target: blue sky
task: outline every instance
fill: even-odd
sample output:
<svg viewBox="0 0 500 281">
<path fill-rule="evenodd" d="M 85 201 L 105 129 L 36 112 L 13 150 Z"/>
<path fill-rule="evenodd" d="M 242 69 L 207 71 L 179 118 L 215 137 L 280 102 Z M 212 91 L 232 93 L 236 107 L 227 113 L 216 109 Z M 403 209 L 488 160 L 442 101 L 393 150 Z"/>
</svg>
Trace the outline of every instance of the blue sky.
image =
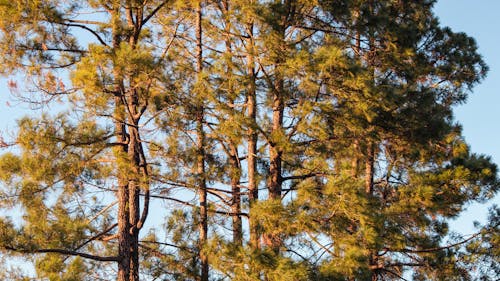
<svg viewBox="0 0 500 281">
<path fill-rule="evenodd" d="M 456 108 L 455 112 L 456 118 L 463 126 L 463 133 L 473 152 L 489 155 L 500 167 L 500 42 L 500 34 L 499 30 L 500 24 L 500 1 L 494 0 L 440 0 L 435 7 L 435 13 L 440 19 L 441 24 L 451 27 L 455 32 L 464 32 L 475 38 L 479 47 L 479 51 L 490 68 L 488 75 L 482 83 L 474 88 L 468 99 L 467 103 Z M 488 206 L 493 203 L 500 205 L 500 196 L 498 196 L 488 204 L 470 206 L 467 212 L 459 219 L 451 223 L 452 227 L 463 233 L 469 233 L 473 231 L 472 224 L 473 220 L 484 220 Z"/>
<path fill-rule="evenodd" d="M 450 26 L 455 31 L 462 31 L 475 38 L 478 44 L 480 52 L 490 68 L 490 72 L 485 80 L 474 89 L 466 104 L 456 108 L 456 118 L 463 124 L 465 137 L 471 145 L 474 151 L 489 154 L 499 163 L 500 159 L 500 120 L 499 115 L 500 107 L 500 55 L 499 51 L 500 41 L 500 34 L 499 30 L 500 24 L 500 1 L 492 0 L 480 0 L 476 1 L 464 0 L 440 0 L 434 10 L 439 17 L 442 25 Z"/>
</svg>

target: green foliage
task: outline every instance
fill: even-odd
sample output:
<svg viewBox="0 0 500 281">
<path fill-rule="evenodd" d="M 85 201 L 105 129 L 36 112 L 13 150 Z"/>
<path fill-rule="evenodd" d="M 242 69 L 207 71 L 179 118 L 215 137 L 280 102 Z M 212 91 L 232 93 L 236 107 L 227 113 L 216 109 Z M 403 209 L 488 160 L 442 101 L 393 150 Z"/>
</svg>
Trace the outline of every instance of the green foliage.
<svg viewBox="0 0 500 281">
<path fill-rule="evenodd" d="M 491 200 L 499 188 L 497 167 L 488 156 L 473 154 L 461 134 L 460 125 L 453 122 L 453 106 L 464 102 L 472 88 L 486 75 L 487 67 L 478 52 L 474 39 L 439 25 L 430 0 L 406 1 L 153 1 L 0 1 L 0 73 L 5 74 L 21 73 L 30 81 L 24 100 L 55 109 L 55 114 L 37 113 L 18 120 L 14 148 L 0 154 L 0 250 L 3 256 L 18 255 L 35 262 L 36 278 L 51 280 L 108 280 L 117 269 L 120 281 L 136 274 L 144 279 L 185 280 L 397 280 L 410 273 L 415 280 L 470 280 L 499 274 L 498 210 L 494 208 L 487 224 L 471 237 L 455 237 L 449 233 L 448 220 L 457 217 L 469 203 Z M 140 267 L 123 274 L 124 263 L 133 264 L 137 253 Z M 5 271 L 21 280 L 23 274 L 14 269 Z M 207 259 L 211 269 L 208 275 L 202 270 Z"/>
</svg>

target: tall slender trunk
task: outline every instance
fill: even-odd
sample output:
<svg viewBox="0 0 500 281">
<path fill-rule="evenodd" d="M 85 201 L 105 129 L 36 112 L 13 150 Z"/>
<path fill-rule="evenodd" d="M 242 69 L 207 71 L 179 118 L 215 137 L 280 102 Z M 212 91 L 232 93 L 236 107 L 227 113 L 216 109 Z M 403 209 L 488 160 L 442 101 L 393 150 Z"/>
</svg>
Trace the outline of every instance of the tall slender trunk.
<svg viewBox="0 0 500 281">
<path fill-rule="evenodd" d="M 140 182 L 141 178 L 140 163 L 140 150 L 139 133 L 137 128 L 138 120 L 130 120 L 134 126 L 129 126 L 129 149 L 128 154 L 129 160 L 133 166 L 132 169 L 133 174 L 129 176 L 129 204 L 130 214 L 129 218 L 130 224 L 130 274 L 129 281 L 139 281 L 139 231 L 140 209 Z M 135 109 L 136 108 L 131 108 L 132 114 L 136 114 Z M 131 106 L 135 107 L 135 105 Z"/>
<path fill-rule="evenodd" d="M 285 92 L 284 86 L 283 65 L 286 59 L 285 57 L 287 53 L 285 38 L 285 32 L 294 13 L 294 6 L 293 1 L 287 0 L 283 3 L 285 9 L 281 17 L 281 23 L 275 31 L 280 41 L 275 46 L 277 54 L 274 64 L 274 81 L 272 87 L 272 113 L 271 138 L 284 135 L 283 121 Z M 269 153 L 270 161 L 268 185 L 269 197 L 270 200 L 281 200 L 282 190 L 282 161 L 283 150 L 280 144 L 282 140 L 272 139 L 269 143 Z M 266 233 L 263 238 L 268 247 L 278 254 L 281 245 L 281 241 L 279 235 Z"/>
<path fill-rule="evenodd" d="M 123 171 L 119 171 L 118 178 L 118 233 L 118 258 L 119 256 L 117 281 L 128 281 L 130 276 L 130 252 L 131 242 L 129 230 L 130 228 L 129 218 L 130 214 L 129 203 L 128 181 Z M 117 140 L 123 144 L 118 148 L 116 153 L 117 157 L 123 157 L 123 154 L 127 153 L 128 144 L 126 144 L 127 140 L 126 136 L 125 127 L 122 122 L 116 120 L 115 125 Z M 120 104 L 120 97 L 115 97 L 116 106 Z"/>
<path fill-rule="evenodd" d="M 139 214 L 140 210 L 139 203 L 139 197 L 140 189 L 136 181 L 129 181 L 129 198 L 130 218 L 129 216 L 130 224 L 130 277 L 130 281 L 139 281 L 139 241 L 138 237 L 139 233 L 139 229 L 135 226 L 139 223 Z"/>
<path fill-rule="evenodd" d="M 241 167 L 239 159 L 238 149 L 233 140 L 229 139 L 229 152 L 230 172 L 231 198 L 232 227 L 233 243 L 241 246 L 243 242 L 243 236 L 241 214 L 241 194 L 239 185 L 241 176 Z M 222 12 L 224 13 L 225 29 L 225 42 L 226 52 L 229 58 L 228 64 L 226 68 L 226 72 L 229 76 L 233 76 L 233 68 L 232 64 L 233 52 L 233 48 L 231 38 L 231 21 L 229 1 L 225 0 L 221 1 L 222 7 Z M 228 78 L 228 100 L 230 104 L 234 104 L 234 96 L 236 90 L 233 82 Z M 233 115 L 233 112 L 229 113 Z"/>
<path fill-rule="evenodd" d="M 247 32 L 248 36 L 247 43 L 247 71 L 249 76 L 249 80 L 247 92 L 247 114 L 250 123 L 248 131 L 248 140 L 247 171 L 248 175 L 249 209 L 249 221 L 250 245 L 255 249 L 260 248 L 259 241 L 259 230 L 258 222 L 252 218 L 252 207 L 258 200 L 258 192 L 256 174 L 256 168 L 257 146 L 258 136 L 255 128 L 256 124 L 257 103 L 256 100 L 256 76 L 255 65 L 253 33 L 253 21 L 247 24 Z"/>
<path fill-rule="evenodd" d="M 357 177 L 358 177 L 360 157 L 359 156 L 359 140 L 357 139 L 356 138 L 353 142 L 353 149 L 351 163 L 351 175 L 354 181 Z"/>
<path fill-rule="evenodd" d="M 374 173 L 374 145 L 373 141 L 369 140 L 367 144 L 366 152 L 365 173 L 365 191 L 368 196 L 371 196 L 373 192 L 373 188 L 374 180 L 373 181 Z"/>
<path fill-rule="evenodd" d="M 118 281 L 139 281 L 139 232 L 146 219 L 149 207 L 149 188 L 147 180 L 148 174 L 145 156 L 140 137 L 139 126 L 140 119 L 147 105 L 147 100 L 139 104 L 139 94 L 133 86 L 125 88 L 125 79 L 132 81 L 132 77 L 123 77 L 117 69 L 114 73 L 116 86 L 115 95 L 115 126 L 117 141 L 121 143 L 120 148 L 115 155 L 122 161 L 126 161 L 124 168 L 119 170 L 118 179 L 119 188 L 118 193 L 118 252 L 120 259 L 118 265 Z M 129 4 L 125 10 L 127 21 L 129 28 L 127 35 L 128 39 L 126 42 L 134 49 L 139 36 L 142 14 L 142 8 L 135 8 L 137 22 L 132 21 L 133 13 L 132 8 Z M 115 4 L 112 14 L 113 30 L 113 48 L 115 52 L 119 49 L 125 31 L 122 26 L 120 5 Z M 141 187 L 145 189 L 144 206 L 141 216 L 140 203 Z"/>
<path fill-rule="evenodd" d="M 372 134 L 374 130 L 373 126 L 368 125 L 367 132 L 366 152 L 365 175 L 365 191 L 369 201 L 374 200 L 373 196 L 374 188 L 374 166 L 376 158 L 376 141 L 372 139 Z M 373 37 L 369 37 L 369 51 L 366 55 L 365 59 L 369 68 L 371 77 L 371 81 L 375 84 L 375 72 L 376 68 L 374 60 L 374 55 L 375 41 Z M 372 268 L 371 273 L 371 280 L 374 281 L 378 280 L 378 270 L 379 257 L 377 254 L 377 249 L 373 247 L 370 247 L 369 256 L 369 267 Z M 369 12 L 373 13 L 373 8 L 374 4 L 372 0 L 368 0 Z"/>
<path fill-rule="evenodd" d="M 118 257 L 119 255 L 117 278 L 118 281 L 129 281 L 130 277 L 130 271 L 131 267 L 130 262 L 131 254 L 130 250 L 131 246 L 130 227 L 129 188 L 129 184 L 126 170 L 118 168 L 117 173 L 118 183 L 118 230 L 117 234 L 118 242 Z M 115 157 L 119 162 L 124 156 L 128 154 L 128 140 L 125 123 L 125 111 L 122 100 L 123 90 L 121 77 L 119 77 L 118 71 L 114 71 L 115 81 L 114 104 L 115 108 L 114 111 L 115 129 L 116 141 L 121 145 L 115 149 Z M 118 51 L 121 41 L 121 32 L 120 7 L 115 3 L 111 16 L 112 20 L 113 38 L 112 46 L 114 51 Z"/>
<path fill-rule="evenodd" d="M 197 163 L 196 172 L 198 180 L 199 211 L 199 223 L 198 227 L 199 231 L 199 256 L 201 268 L 201 281 L 208 281 L 209 267 L 208 258 L 203 249 L 207 243 L 208 235 L 208 227 L 207 204 L 207 190 L 205 176 L 205 153 L 204 144 L 205 136 L 203 128 L 203 109 L 200 108 L 198 113 L 197 122 Z"/>
<path fill-rule="evenodd" d="M 139 281 L 139 231 L 138 227 L 140 216 L 140 162 L 140 149 L 141 145 L 139 137 L 139 119 L 137 115 L 138 97 L 137 90 L 128 89 L 126 97 L 128 110 L 127 111 L 129 116 L 128 121 L 129 143 L 128 160 L 131 165 L 131 173 L 129 176 L 129 204 L 130 214 L 129 218 L 130 224 L 130 274 L 129 281 Z M 129 43 L 133 49 L 136 44 L 134 36 L 129 36 Z M 128 24 L 132 29 L 134 26 L 129 17 Z"/>
<path fill-rule="evenodd" d="M 196 114 L 196 120 L 197 124 L 196 128 L 197 146 L 196 171 L 198 182 L 199 210 L 199 223 L 198 227 L 199 231 L 199 255 L 201 270 L 200 281 L 208 281 L 209 277 L 209 264 L 208 257 L 204 251 L 208 238 L 208 227 L 207 204 L 207 191 L 205 169 L 205 134 L 203 126 L 204 122 L 204 109 L 203 100 L 200 95 L 197 98 L 198 106 Z M 203 70 L 203 66 L 202 19 L 203 15 L 202 10 L 202 1 L 197 2 L 196 15 L 197 13 L 196 24 L 197 56 L 197 71 L 199 79 L 201 79 L 201 73 Z"/>
<path fill-rule="evenodd" d="M 272 92 L 272 125 L 270 135 L 274 138 L 277 136 L 282 135 L 283 127 L 284 99 L 284 79 L 281 70 L 281 59 L 280 57 L 276 63 L 274 77 L 275 79 Z M 282 188 L 282 156 L 283 152 L 278 139 L 273 139 L 269 144 L 269 153 L 270 161 L 268 185 L 269 197 L 270 200 L 281 200 Z M 275 234 L 266 233 L 264 237 L 264 241 L 275 253 L 279 253 L 279 250 L 281 242 L 279 237 Z"/>
<path fill-rule="evenodd" d="M 132 254 L 136 246 L 133 242 L 133 238 L 130 232 L 131 226 L 131 209 L 130 201 L 134 199 L 130 197 L 131 182 L 129 181 L 127 168 L 123 169 L 118 168 L 118 215 L 118 254 L 119 258 L 118 267 L 118 281 L 129 281 L 132 276 L 130 274 L 132 271 L 131 262 Z M 115 148 L 115 156 L 118 161 L 122 161 L 127 155 L 131 153 L 128 135 L 124 124 L 125 120 L 125 116 L 121 94 L 121 89 L 115 93 L 115 133 L 117 140 L 120 144 L 118 148 Z"/>
<path fill-rule="evenodd" d="M 242 229 L 242 222 L 240 214 L 241 212 L 241 198 L 239 185 L 240 179 L 240 171 L 241 169 L 238 158 L 238 154 L 235 146 L 231 144 L 231 153 L 230 158 L 231 172 L 230 170 L 232 201 L 231 203 L 232 221 L 233 243 L 237 245 L 241 246 L 243 242 Z"/>
<path fill-rule="evenodd" d="M 281 200 L 282 186 L 282 150 L 278 143 L 272 141 L 269 145 L 269 153 L 270 161 L 268 187 L 270 200 Z M 284 110 L 283 93 L 283 80 L 280 74 L 278 75 L 273 96 L 273 109 L 271 135 L 275 135 L 283 129 L 283 114 Z M 279 250 L 281 242 L 279 237 L 275 234 L 264 233 L 264 243 L 276 253 L 279 253 Z"/>
<path fill-rule="evenodd" d="M 282 150 L 279 145 L 276 141 L 271 142 L 269 147 L 270 163 L 269 194 L 269 198 L 275 200 L 281 200 L 282 184 Z M 283 79 L 278 72 L 276 79 L 277 79 L 275 87 L 276 91 L 273 95 L 273 108 L 271 135 L 275 135 L 282 131 L 283 127 L 283 114 L 284 110 L 283 91 Z"/>
<path fill-rule="evenodd" d="M 355 138 L 353 142 L 353 150 L 351 166 L 352 171 L 351 172 L 353 179 L 357 179 L 359 171 L 360 157 L 359 152 L 360 142 L 358 138 L 360 136 L 355 136 Z M 355 37 L 355 53 L 358 58 L 360 57 L 361 47 L 361 32 L 358 30 L 356 30 Z M 357 24 L 358 19 L 357 19 L 360 15 L 359 9 L 354 11 L 356 23 Z"/>
</svg>

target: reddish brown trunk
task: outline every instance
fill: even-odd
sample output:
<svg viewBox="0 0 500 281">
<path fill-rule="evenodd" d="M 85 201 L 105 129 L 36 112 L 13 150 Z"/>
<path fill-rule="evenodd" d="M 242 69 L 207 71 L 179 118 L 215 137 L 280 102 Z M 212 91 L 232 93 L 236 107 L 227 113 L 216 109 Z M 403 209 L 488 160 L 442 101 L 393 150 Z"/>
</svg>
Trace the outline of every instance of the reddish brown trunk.
<svg viewBox="0 0 500 281">
<path fill-rule="evenodd" d="M 241 212 L 241 194 L 239 185 L 241 173 L 241 167 L 239 159 L 238 150 L 234 142 L 230 139 L 228 140 L 230 149 L 229 153 L 230 171 L 230 176 L 231 194 L 232 198 L 231 202 L 232 222 L 233 243 L 241 246 L 243 241 L 242 232 L 242 222 L 240 214 Z M 222 11 L 224 15 L 226 38 L 225 42 L 226 48 L 226 52 L 232 59 L 233 55 L 231 36 L 231 17 L 229 13 L 229 1 L 225 0 L 221 1 L 222 7 Z M 228 100 L 230 104 L 234 104 L 234 100 L 233 96 L 236 90 L 233 83 L 230 78 L 227 83 L 228 93 Z M 233 75 L 233 67 L 231 66 L 232 62 L 230 60 L 226 67 L 226 71 L 229 75 Z"/>
<path fill-rule="evenodd" d="M 285 32 L 292 9 L 292 2 L 286 0 L 284 4 L 287 12 L 283 14 L 281 18 L 282 22 L 280 27 L 276 31 L 279 35 L 282 41 L 274 47 L 277 48 L 278 56 L 275 62 L 274 69 L 274 83 L 272 91 L 272 125 L 270 134 L 272 139 L 269 143 L 269 153 L 270 161 L 268 185 L 269 199 L 281 201 L 282 185 L 282 157 L 283 151 L 279 142 L 282 141 L 276 138 L 284 135 L 283 121 L 285 92 L 284 87 L 284 77 L 282 71 L 283 63 L 286 55 Z M 279 249 L 281 245 L 281 241 L 279 235 L 266 233 L 263 237 L 264 243 L 276 253 L 279 253 Z"/>
<path fill-rule="evenodd" d="M 270 159 L 270 174 L 268 183 L 269 199 L 274 200 L 281 200 L 282 184 L 282 151 L 278 144 L 273 142 L 274 143 L 270 143 L 269 151 Z M 271 133 L 272 135 L 282 130 L 283 112 L 283 101 L 280 94 L 274 95 L 272 129 Z M 263 242 L 277 254 L 279 251 L 280 243 L 280 238 L 275 234 L 266 233 L 263 238 Z M 282 85 L 282 81 L 277 82 Z"/>
<path fill-rule="evenodd" d="M 234 146 L 232 146 L 230 159 L 231 169 L 231 183 L 232 195 L 231 210 L 233 214 L 232 217 L 233 243 L 238 245 L 242 245 L 243 240 L 242 233 L 242 223 L 240 214 L 241 212 L 241 198 L 239 185 L 240 177 L 240 168 L 238 159 L 238 155 Z"/>
<path fill-rule="evenodd" d="M 269 198 L 271 200 L 281 200 L 282 186 L 282 149 L 276 139 L 269 142 L 269 151 L 270 163 L 268 184 Z M 283 128 L 283 121 L 284 103 L 283 99 L 284 83 L 283 79 L 278 69 L 276 69 L 275 78 L 276 80 L 273 93 L 273 108 L 271 136 L 281 135 Z M 267 247 L 271 248 L 275 253 L 279 252 L 281 242 L 278 235 L 266 233 L 263 237 L 263 241 Z"/>
<path fill-rule="evenodd" d="M 130 175 L 129 182 L 129 201 L 130 215 L 129 219 L 130 223 L 130 273 L 129 281 L 139 281 L 139 243 L 138 239 L 139 231 L 138 226 L 140 214 L 140 199 L 139 201 L 140 193 L 140 188 L 138 182 L 140 179 L 140 171 L 139 166 L 140 162 L 139 155 L 139 144 L 137 138 L 138 133 L 136 128 L 129 128 L 130 135 L 129 152 L 129 160 L 133 165 L 133 175 Z"/>
<path fill-rule="evenodd" d="M 118 214 L 117 219 L 118 229 L 117 233 L 118 245 L 118 256 L 119 258 L 117 276 L 117 281 L 129 281 L 130 277 L 130 249 L 131 245 L 130 228 L 129 190 L 128 179 L 127 177 L 128 173 L 122 169 L 117 168 L 118 188 L 117 196 L 118 198 Z M 125 122 L 125 117 L 123 105 L 121 98 L 123 92 L 121 80 L 117 71 L 115 71 L 116 87 L 114 101 L 115 111 L 114 115 L 115 123 L 115 129 L 116 141 L 121 144 L 116 150 L 115 155 L 117 162 L 122 161 L 122 159 L 128 152 L 127 136 Z M 114 6 L 111 14 L 113 25 L 113 48 L 116 52 L 120 46 L 121 40 L 119 30 L 120 6 Z"/>
<path fill-rule="evenodd" d="M 367 145 L 366 157 L 365 170 L 365 191 L 367 195 L 372 195 L 373 191 L 373 187 L 374 167 L 374 147 L 373 142 L 369 141 Z"/>
<path fill-rule="evenodd" d="M 359 142 L 358 140 L 354 140 L 353 145 L 353 150 L 351 166 L 351 175 L 354 181 L 358 176 L 359 164 L 360 161 L 358 153 L 359 153 Z"/>
<path fill-rule="evenodd" d="M 197 126 L 196 130 L 197 138 L 197 163 L 196 172 L 198 180 L 199 210 L 199 223 L 198 227 L 199 231 L 199 255 L 201 270 L 200 281 L 208 281 L 209 277 L 209 263 L 208 258 L 203 249 L 207 243 L 208 237 L 208 227 L 207 204 L 207 193 L 205 169 L 205 135 L 203 126 L 204 118 L 204 109 L 203 100 L 199 96 L 199 105 L 197 111 Z M 197 43 L 197 72 L 200 75 L 203 70 L 203 58 L 202 27 L 202 19 L 203 15 L 202 10 L 202 1 L 200 0 L 197 7 L 196 33 Z"/>
<path fill-rule="evenodd" d="M 276 142 L 272 142 L 269 147 L 270 161 L 270 168 L 269 191 L 269 195 L 270 199 L 281 199 L 282 175 L 282 150 Z M 280 131 L 282 131 L 283 115 L 284 106 L 283 105 L 282 91 L 283 87 L 283 82 L 280 77 L 280 81 L 277 82 L 277 92 L 273 98 L 273 111 L 272 126 L 271 135 L 280 134 Z"/>
<path fill-rule="evenodd" d="M 118 172 L 118 218 L 118 254 L 119 258 L 117 280 L 120 281 L 129 281 L 130 275 L 130 252 L 131 242 L 129 230 L 130 226 L 129 219 L 130 215 L 129 202 L 128 180 L 125 171 L 119 171 Z M 121 158 L 127 153 L 128 149 L 125 127 L 122 122 L 116 120 L 115 124 L 116 136 L 118 142 L 121 142 L 121 146 L 117 148 L 116 157 Z M 119 112 L 119 108 L 121 104 L 121 100 L 119 96 L 115 96 L 115 104 L 117 115 L 121 115 Z"/>
<path fill-rule="evenodd" d="M 125 89 L 124 84 L 124 77 L 120 76 L 119 72 L 115 71 L 116 86 L 115 97 L 115 111 L 117 141 L 123 143 L 116 155 L 118 161 L 126 161 L 125 169 L 119 169 L 118 180 L 119 184 L 118 197 L 118 249 L 120 260 L 118 266 L 118 281 L 139 281 L 139 231 L 147 216 L 149 198 L 145 198 L 144 212 L 141 218 L 140 211 L 140 192 L 144 177 L 148 176 L 138 128 L 141 113 L 138 109 L 139 98 L 136 89 Z M 113 23 L 113 46 L 115 52 L 119 49 L 121 41 L 120 12 L 121 7 L 115 6 L 112 13 Z M 129 26 L 135 30 L 134 34 L 129 37 L 127 42 L 134 48 L 138 37 L 139 28 L 132 21 L 130 7 L 126 7 L 127 21 Z M 137 9 L 137 13 L 142 17 L 141 9 Z M 127 123 L 132 125 L 125 125 Z"/>
<path fill-rule="evenodd" d="M 204 139 L 205 138 L 203 130 L 203 110 L 199 114 L 197 130 L 197 149 L 198 149 L 196 173 L 198 178 L 198 184 L 199 192 L 198 190 L 199 200 L 199 223 L 198 227 L 199 231 L 199 247 L 200 251 L 199 255 L 201 268 L 201 281 L 208 281 L 209 267 L 208 258 L 203 249 L 207 243 L 208 235 L 208 229 L 207 202 L 207 193 L 205 175 L 205 162 Z"/>
<path fill-rule="evenodd" d="M 250 245 L 255 249 L 260 248 L 259 241 L 258 222 L 252 218 L 252 207 L 258 200 L 258 191 L 256 179 L 256 165 L 257 143 L 258 136 L 254 127 L 256 122 L 256 113 L 257 109 L 256 98 L 256 78 L 254 53 L 253 30 L 253 23 L 249 23 L 247 27 L 248 38 L 247 57 L 247 68 L 249 79 L 247 98 L 247 115 L 250 120 L 250 124 L 248 132 L 248 154 L 247 159 L 249 203 L 249 219 Z"/>
<path fill-rule="evenodd" d="M 117 281 L 128 281 L 130 274 L 130 251 L 129 251 L 131 244 L 130 245 L 129 231 L 130 227 L 129 222 L 129 211 L 127 207 L 128 203 L 128 185 L 120 185 L 118 192 L 118 253 L 119 259 L 118 268 L 118 272 Z"/>
</svg>

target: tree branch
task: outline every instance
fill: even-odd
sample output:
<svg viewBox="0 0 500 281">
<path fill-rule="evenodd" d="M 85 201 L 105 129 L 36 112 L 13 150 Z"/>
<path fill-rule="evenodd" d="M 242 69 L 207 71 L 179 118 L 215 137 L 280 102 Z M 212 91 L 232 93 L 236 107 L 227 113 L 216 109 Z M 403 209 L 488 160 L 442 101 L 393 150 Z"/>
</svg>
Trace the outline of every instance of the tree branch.
<svg viewBox="0 0 500 281">
<path fill-rule="evenodd" d="M 109 47 L 108 45 L 97 32 L 90 28 L 86 26 L 81 24 L 77 24 L 64 22 L 55 22 L 58 24 L 63 25 L 69 27 L 76 27 L 81 28 L 88 31 L 96 37 L 99 42 L 103 45 L 107 47 Z"/>
<path fill-rule="evenodd" d="M 36 249 L 32 250 L 22 249 L 17 249 L 13 247 L 7 246 L 6 245 L 5 249 L 11 251 L 22 253 L 55 253 L 65 255 L 73 256 L 77 256 L 97 261 L 101 261 L 106 262 L 111 261 L 115 261 L 115 262 L 120 260 L 120 258 L 116 256 L 100 256 L 84 253 L 79 252 L 71 250 L 59 249 Z"/>
<path fill-rule="evenodd" d="M 142 19 L 142 26 L 143 26 L 162 8 L 167 4 L 168 0 L 166 1 L 164 1 L 159 5 L 148 15 Z"/>
<path fill-rule="evenodd" d="M 472 240 L 482 234 L 479 232 L 472 235 L 468 238 L 466 239 L 453 244 L 447 245 L 441 247 L 437 247 L 425 249 L 410 249 L 406 248 L 402 249 L 387 249 L 387 250 L 392 252 L 411 253 L 427 253 L 439 251 L 448 249 L 456 247 L 464 244 Z"/>
</svg>

